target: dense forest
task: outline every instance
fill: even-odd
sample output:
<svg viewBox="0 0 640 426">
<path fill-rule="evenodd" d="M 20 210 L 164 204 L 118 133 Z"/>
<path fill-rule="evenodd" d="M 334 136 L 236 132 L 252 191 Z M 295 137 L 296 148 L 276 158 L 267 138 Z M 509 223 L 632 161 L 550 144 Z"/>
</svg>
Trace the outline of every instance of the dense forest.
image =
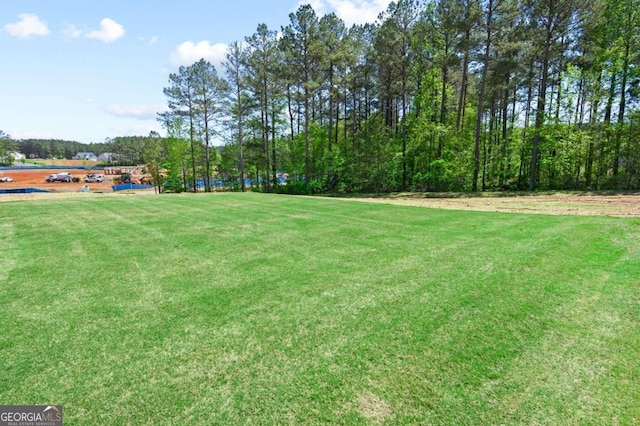
<svg viewBox="0 0 640 426">
<path fill-rule="evenodd" d="M 204 59 L 171 75 L 165 91 L 170 109 L 162 118 L 172 145 L 174 172 L 185 180 L 209 177 L 214 163 L 219 171 L 231 177 L 249 176 L 266 177 L 265 190 L 334 191 L 564 189 L 638 189 L 640 185 L 640 112 L 637 105 L 640 92 L 640 0 L 600 0 L 588 3 L 571 0 L 442 0 L 435 2 L 402 1 L 391 3 L 375 25 L 346 27 L 333 13 L 319 18 L 309 4 L 290 14 L 290 24 L 276 31 L 259 24 L 256 33 L 230 45 L 222 74 Z M 212 140 L 223 137 L 226 142 L 220 158 L 213 158 L 209 148 Z M 289 188 L 278 187 L 276 178 L 281 171 L 289 174 Z"/>
<path fill-rule="evenodd" d="M 587 190 L 640 190 L 640 0 L 596 0 L 588 3 L 575 0 L 447 0 L 429 1 L 404 0 L 391 3 L 375 24 L 347 26 L 334 13 L 319 17 L 308 4 L 289 15 L 289 24 L 275 31 L 260 23 L 255 33 L 230 45 L 221 71 L 203 59 L 170 75 L 165 92 L 170 110 L 158 116 L 167 132 L 166 139 L 154 134 L 136 139 L 116 138 L 95 151 L 127 152 L 127 161 L 149 163 L 154 170 L 166 169 L 168 179 L 184 185 L 202 179 L 205 183 L 221 178 L 244 187 L 245 177 L 261 182 L 264 191 L 317 192 L 366 192 L 408 190 L 461 191 L 558 189 Z M 288 174 L 288 185 L 278 184 L 282 172 Z"/>
<path fill-rule="evenodd" d="M 111 163 L 123 165 L 145 164 L 145 151 L 149 144 L 163 144 L 163 138 L 158 134 L 153 132 L 148 136 L 121 136 L 113 138 L 108 138 L 102 143 L 91 143 L 87 144 L 75 141 L 55 139 L 28 139 L 14 140 L 0 129 L 0 165 L 16 161 L 9 158 L 8 153 L 17 152 L 24 154 L 27 159 L 73 159 L 78 153 L 89 152 L 98 156 L 105 153 L 115 153 L 116 155 L 109 159 Z"/>
<path fill-rule="evenodd" d="M 23 139 L 18 142 L 19 151 L 28 158 L 41 158 L 46 159 L 50 158 L 71 159 L 79 152 L 94 152 L 98 155 L 104 152 L 109 152 L 105 143 L 97 143 L 85 144 L 74 141 L 51 139 Z"/>
</svg>

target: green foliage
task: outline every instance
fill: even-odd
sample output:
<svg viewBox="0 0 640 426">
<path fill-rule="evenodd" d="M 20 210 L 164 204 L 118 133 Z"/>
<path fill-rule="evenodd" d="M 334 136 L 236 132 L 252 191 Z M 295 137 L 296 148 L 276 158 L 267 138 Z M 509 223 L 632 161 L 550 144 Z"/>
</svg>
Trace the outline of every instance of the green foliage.
<svg viewBox="0 0 640 426">
<path fill-rule="evenodd" d="M 233 93 L 229 93 L 230 117 L 228 143 L 237 151 L 236 164 L 225 163 L 225 173 L 236 173 L 242 163 L 254 178 L 271 176 L 264 189 L 269 192 L 275 169 L 332 192 L 385 191 L 415 189 L 444 190 L 585 189 L 639 189 L 637 139 L 629 127 L 637 115 L 640 78 L 637 66 L 640 38 L 636 0 L 581 3 L 574 0 L 542 1 L 524 5 L 508 0 L 476 3 L 448 1 L 434 2 L 403 1 L 391 3 L 376 24 L 349 28 L 333 14 L 319 18 L 309 4 L 298 7 L 280 34 L 261 23 L 242 49 L 236 44 L 228 55 Z M 195 171 L 199 156 L 197 151 L 190 161 Z M 240 161 L 240 133 L 246 158 Z M 285 191 L 308 192 L 306 188 Z"/>
<path fill-rule="evenodd" d="M 102 143 L 97 142 L 86 144 L 75 141 L 71 141 L 54 139 L 22 139 L 17 142 L 19 151 L 24 154 L 27 158 L 52 159 L 72 159 L 78 152 L 93 152 L 96 156 L 107 152 L 112 152 L 109 141 Z"/>
<path fill-rule="evenodd" d="M 6 134 L 0 129 L 0 166 L 13 164 L 14 160 L 12 153 L 16 152 L 17 148 L 17 144 L 12 140 L 10 136 Z"/>
<path fill-rule="evenodd" d="M 425 186 L 428 191 L 445 191 L 452 190 L 453 178 L 453 170 L 450 164 L 445 159 L 439 159 L 429 163 L 429 171 L 423 174 L 417 172 L 416 179 L 423 181 Z"/>
<path fill-rule="evenodd" d="M 315 180 L 308 183 L 303 180 L 294 180 L 286 182 L 286 185 L 278 185 L 274 187 L 274 192 L 281 194 L 298 195 L 310 195 L 319 194 L 325 192 L 327 189 L 326 185 L 319 181 Z"/>
</svg>

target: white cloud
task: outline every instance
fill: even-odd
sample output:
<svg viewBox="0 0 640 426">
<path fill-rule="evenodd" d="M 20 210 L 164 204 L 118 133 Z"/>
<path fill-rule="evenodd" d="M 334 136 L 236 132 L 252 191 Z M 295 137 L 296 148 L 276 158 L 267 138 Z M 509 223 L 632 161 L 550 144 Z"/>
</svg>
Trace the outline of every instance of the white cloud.
<svg viewBox="0 0 640 426">
<path fill-rule="evenodd" d="M 73 24 L 67 24 L 64 30 L 63 31 L 64 35 L 71 38 L 75 38 L 80 37 L 83 33 L 83 31 L 79 29 Z"/>
<path fill-rule="evenodd" d="M 213 64 L 218 72 L 222 72 L 222 63 L 224 62 L 227 49 L 227 45 L 223 43 L 219 43 L 212 45 L 207 40 L 196 43 L 191 41 L 187 41 L 181 44 L 171 53 L 170 58 L 171 63 L 176 67 L 183 65 L 189 66 L 203 58 Z"/>
<path fill-rule="evenodd" d="M 391 2 L 391 0 L 327 0 L 330 6 L 334 9 L 337 16 L 343 20 L 348 27 L 354 24 L 359 24 L 372 23 L 376 21 L 378 16 L 381 12 L 385 11 Z"/>
<path fill-rule="evenodd" d="M 103 18 L 100 23 L 100 30 L 96 30 L 86 33 L 86 37 L 103 41 L 108 43 L 116 40 L 124 36 L 125 32 L 124 27 L 116 22 L 109 18 Z"/>
<path fill-rule="evenodd" d="M 141 42 L 150 46 L 156 44 L 159 40 L 159 36 L 153 36 L 148 38 L 144 37 L 140 37 L 137 39 Z"/>
<path fill-rule="evenodd" d="M 20 19 L 19 22 L 6 24 L 4 27 L 5 31 L 12 36 L 23 38 L 29 38 L 33 36 L 43 36 L 49 34 L 49 30 L 45 22 L 39 19 L 37 15 L 28 13 L 27 13 L 17 15 Z"/>
<path fill-rule="evenodd" d="M 305 4 L 310 4 L 318 16 L 322 16 L 333 11 L 340 18 L 344 21 L 347 27 L 357 24 L 374 23 L 381 12 L 385 11 L 392 0 L 307 0 L 300 0 L 298 7 Z"/>
<path fill-rule="evenodd" d="M 327 8 L 326 4 L 324 0 L 300 0 L 295 10 L 291 11 L 294 13 L 298 10 L 300 6 L 307 5 L 307 4 L 311 6 L 318 16 L 324 16 L 327 12 Z"/>
<path fill-rule="evenodd" d="M 167 107 L 164 105 L 130 105 L 110 104 L 105 107 L 106 111 L 115 116 L 139 119 L 143 120 L 150 119 L 157 119 L 157 113 L 166 111 Z"/>
</svg>

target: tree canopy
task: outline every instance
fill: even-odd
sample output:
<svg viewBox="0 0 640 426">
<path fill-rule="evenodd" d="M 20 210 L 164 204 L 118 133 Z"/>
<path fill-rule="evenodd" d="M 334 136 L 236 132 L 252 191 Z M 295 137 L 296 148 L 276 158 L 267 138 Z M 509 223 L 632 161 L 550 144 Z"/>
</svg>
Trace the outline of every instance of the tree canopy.
<svg viewBox="0 0 640 426">
<path fill-rule="evenodd" d="M 290 14 L 288 24 L 276 30 L 258 23 L 255 33 L 229 45 L 223 75 L 203 59 L 170 75 L 165 93 L 170 111 L 160 116 L 169 137 L 119 137 L 93 146 L 93 152 L 118 152 L 122 161 L 171 165 L 183 188 L 210 187 L 213 181 L 222 180 L 241 190 L 249 180 L 256 190 L 296 192 L 338 191 L 357 192 L 402 190 L 463 191 L 558 189 L 592 190 L 640 188 L 640 0 L 598 0 L 586 3 L 575 0 L 401 0 L 391 3 L 374 24 L 347 26 L 334 13 L 320 17 L 309 4 Z M 32 156 L 66 156 L 78 148 L 70 142 L 20 141 L 20 150 Z"/>
<path fill-rule="evenodd" d="M 235 112 L 240 98 L 245 99 L 243 115 L 230 115 L 235 131 L 227 133 L 227 148 L 222 153 L 220 172 L 233 178 L 246 168 L 250 176 L 265 177 L 265 190 L 297 191 L 480 190 L 553 189 L 639 189 L 640 148 L 639 133 L 640 57 L 640 20 L 637 0 L 600 0 L 586 4 L 572 0 L 441 0 L 430 2 L 403 0 L 391 3 L 375 24 L 348 28 L 333 14 L 318 18 L 310 4 L 301 6 L 281 30 L 277 51 L 273 51 L 275 32 L 262 24 L 243 46 L 243 60 L 233 61 Z M 287 172 L 290 182 L 283 188 L 273 178 L 280 172 Z M 238 150 L 243 145 L 242 168 Z M 241 143 L 237 129 L 244 127 Z M 238 75 L 248 76 L 240 85 Z"/>
</svg>

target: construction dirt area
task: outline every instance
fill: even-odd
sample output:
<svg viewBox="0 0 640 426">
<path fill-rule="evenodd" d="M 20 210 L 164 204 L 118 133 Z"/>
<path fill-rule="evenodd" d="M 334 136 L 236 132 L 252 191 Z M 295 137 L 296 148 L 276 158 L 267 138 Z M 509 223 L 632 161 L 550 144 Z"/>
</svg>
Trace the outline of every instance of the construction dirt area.
<svg viewBox="0 0 640 426">
<path fill-rule="evenodd" d="M 84 185 L 88 186 L 91 192 L 111 192 L 112 178 L 115 176 L 104 176 L 104 181 L 100 182 L 84 183 L 85 176 L 90 173 L 102 173 L 98 171 L 75 169 L 39 169 L 33 169 L 6 170 L 0 171 L 0 176 L 8 176 L 14 180 L 11 182 L 0 182 L 0 189 L 27 188 L 34 188 L 54 192 L 81 192 Z M 74 177 L 79 178 L 79 182 L 47 182 L 46 180 L 49 175 L 62 173 L 67 171 Z"/>
<path fill-rule="evenodd" d="M 624 193 L 596 192 L 556 192 L 534 193 L 420 193 L 408 192 L 370 196 L 346 196 L 338 199 L 445 209 L 542 214 L 583 215 L 600 215 L 620 217 L 640 217 L 640 192 Z M 90 193 L 99 194 L 112 193 L 113 176 L 104 175 L 104 182 L 85 183 L 84 178 L 92 170 L 70 169 L 40 169 L 0 170 L 0 177 L 7 176 L 12 178 L 13 182 L 0 182 L 0 189 L 35 188 L 52 192 L 48 194 L 0 194 L 0 202 L 60 196 L 70 196 L 74 193 L 83 193 L 82 188 L 86 185 Z M 68 172 L 79 179 L 79 182 L 46 182 L 47 175 Z M 154 194 L 154 189 L 122 192 L 129 194 Z"/>
</svg>

